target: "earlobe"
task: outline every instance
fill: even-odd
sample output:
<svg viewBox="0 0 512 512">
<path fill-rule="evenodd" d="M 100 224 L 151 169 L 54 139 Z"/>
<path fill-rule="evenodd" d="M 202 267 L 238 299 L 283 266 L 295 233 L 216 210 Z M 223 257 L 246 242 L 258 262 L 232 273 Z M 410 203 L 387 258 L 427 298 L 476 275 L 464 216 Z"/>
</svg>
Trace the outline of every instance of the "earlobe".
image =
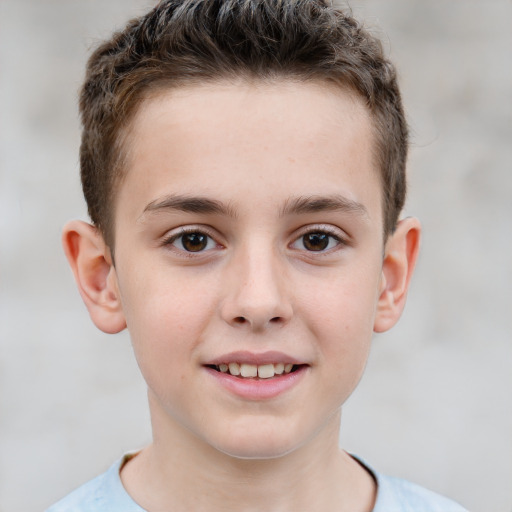
<svg viewBox="0 0 512 512">
<path fill-rule="evenodd" d="M 419 221 L 415 218 L 407 218 L 400 221 L 395 231 L 389 238 L 386 244 L 382 273 L 381 287 L 374 326 L 374 332 L 383 332 L 393 327 L 400 317 L 405 305 L 407 293 L 419 251 L 421 227 Z"/>
<path fill-rule="evenodd" d="M 124 329 L 126 325 L 119 293 L 115 268 L 112 262 L 110 252 L 101 235 L 95 227 L 82 221 L 71 221 L 64 227 L 62 237 L 63 248 L 74 275 L 79 291 L 93 321 L 98 328 L 107 333 L 117 333 Z"/>
</svg>

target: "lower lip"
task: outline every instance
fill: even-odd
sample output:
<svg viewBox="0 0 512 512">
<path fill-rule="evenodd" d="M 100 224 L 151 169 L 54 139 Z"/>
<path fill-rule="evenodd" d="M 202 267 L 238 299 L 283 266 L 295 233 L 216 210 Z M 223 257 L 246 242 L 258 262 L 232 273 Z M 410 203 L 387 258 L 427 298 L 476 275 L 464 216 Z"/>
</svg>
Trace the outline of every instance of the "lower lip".
<svg viewBox="0 0 512 512">
<path fill-rule="evenodd" d="M 267 379 L 247 378 L 236 377 L 229 374 L 220 372 L 208 367 L 204 367 L 208 374 L 217 380 L 222 386 L 233 394 L 248 400 L 265 400 L 274 398 L 282 394 L 296 386 L 306 374 L 308 368 L 305 364 L 293 372 Z"/>
</svg>

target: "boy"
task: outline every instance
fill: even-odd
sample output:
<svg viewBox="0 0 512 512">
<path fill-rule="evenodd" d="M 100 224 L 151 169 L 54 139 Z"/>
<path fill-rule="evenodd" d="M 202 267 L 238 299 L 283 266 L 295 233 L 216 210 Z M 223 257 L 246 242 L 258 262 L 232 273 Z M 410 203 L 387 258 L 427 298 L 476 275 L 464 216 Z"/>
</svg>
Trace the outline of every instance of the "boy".
<svg viewBox="0 0 512 512">
<path fill-rule="evenodd" d="M 380 44 L 347 15 L 318 0 L 166 0 L 99 47 L 90 59 L 80 101 L 83 126 L 81 168 L 84 191 L 93 225 L 73 220 L 64 228 L 63 243 L 82 297 L 96 326 L 110 334 L 129 329 L 137 361 L 147 384 L 154 442 L 136 454 L 126 456 L 105 473 L 52 507 L 49 511 L 305 511 L 336 510 L 348 512 L 463 511 L 457 504 L 409 483 L 381 475 L 337 447 L 342 406 L 362 376 L 373 333 L 391 329 L 401 314 L 419 246 L 420 227 L 416 218 L 398 219 L 404 202 L 407 130 L 393 67 L 383 56 Z"/>
</svg>

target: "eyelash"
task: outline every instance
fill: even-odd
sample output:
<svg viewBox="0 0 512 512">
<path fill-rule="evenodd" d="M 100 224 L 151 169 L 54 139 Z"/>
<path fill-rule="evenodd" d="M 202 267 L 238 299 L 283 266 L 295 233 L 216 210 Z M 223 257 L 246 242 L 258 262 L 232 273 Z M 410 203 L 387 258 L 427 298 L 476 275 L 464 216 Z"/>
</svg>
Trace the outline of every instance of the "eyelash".
<svg viewBox="0 0 512 512">
<path fill-rule="evenodd" d="M 163 239 L 162 244 L 164 246 L 171 247 L 173 250 L 186 257 L 196 257 L 215 248 L 223 247 L 215 239 L 215 238 L 206 228 L 197 226 L 199 227 L 181 228 L 178 233 L 173 233 Z M 329 254 L 341 246 L 349 245 L 346 239 L 327 226 L 318 226 L 309 229 L 301 233 L 289 246 L 291 248 L 302 240 L 303 248 L 296 248 L 311 255 L 324 255 Z M 333 239 L 335 242 L 335 246 L 317 250 L 309 250 L 304 247 L 304 238 L 309 235 L 327 235 L 328 239 L 327 244 L 330 245 Z M 195 251 L 186 249 L 183 244 L 183 238 L 187 235 L 196 235 L 202 235 L 207 237 L 206 246 Z M 181 239 L 181 248 L 175 246 L 175 242 Z M 208 248 L 208 246 L 212 241 L 216 246 Z"/>
<path fill-rule="evenodd" d="M 308 235 L 327 235 L 328 239 L 328 243 L 329 245 L 333 239 L 336 243 L 333 247 L 330 247 L 316 251 L 314 250 L 309 250 L 305 248 L 301 248 L 300 250 L 305 250 L 308 254 L 315 255 L 315 254 L 320 256 L 329 254 L 342 246 L 348 246 L 348 241 L 337 232 L 334 232 L 334 230 L 328 226 L 316 226 L 311 228 L 310 228 L 300 234 L 293 242 L 291 246 L 302 241 L 302 244 L 304 244 L 304 238 Z"/>
<path fill-rule="evenodd" d="M 203 227 L 191 227 L 189 228 L 180 228 L 179 232 L 170 234 L 162 240 L 162 245 L 165 246 L 170 247 L 178 253 L 187 257 L 193 257 L 213 249 L 211 247 L 208 249 L 206 248 L 195 251 L 188 251 L 183 245 L 183 237 L 194 234 L 206 236 L 207 238 L 207 248 L 212 240 L 216 247 L 220 247 L 220 245 L 210 233 Z M 174 246 L 175 242 L 181 239 L 182 240 L 181 244 L 181 248 Z"/>
</svg>

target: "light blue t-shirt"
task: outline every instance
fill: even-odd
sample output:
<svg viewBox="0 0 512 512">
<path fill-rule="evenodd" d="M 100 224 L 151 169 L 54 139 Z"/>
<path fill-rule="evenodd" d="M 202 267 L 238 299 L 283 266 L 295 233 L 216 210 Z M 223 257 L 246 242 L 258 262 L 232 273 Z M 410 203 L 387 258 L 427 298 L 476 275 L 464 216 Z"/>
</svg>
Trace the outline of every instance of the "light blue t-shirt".
<svg viewBox="0 0 512 512">
<path fill-rule="evenodd" d="M 120 476 L 120 469 L 129 456 L 125 456 L 114 464 L 106 472 L 85 484 L 51 507 L 45 512 L 146 512 L 134 502 L 123 487 Z M 401 479 L 385 476 L 374 471 L 367 464 L 360 461 L 375 478 L 378 486 L 376 503 L 372 512 L 466 512 L 468 511 L 456 503 L 442 496 L 407 481 Z"/>
</svg>

